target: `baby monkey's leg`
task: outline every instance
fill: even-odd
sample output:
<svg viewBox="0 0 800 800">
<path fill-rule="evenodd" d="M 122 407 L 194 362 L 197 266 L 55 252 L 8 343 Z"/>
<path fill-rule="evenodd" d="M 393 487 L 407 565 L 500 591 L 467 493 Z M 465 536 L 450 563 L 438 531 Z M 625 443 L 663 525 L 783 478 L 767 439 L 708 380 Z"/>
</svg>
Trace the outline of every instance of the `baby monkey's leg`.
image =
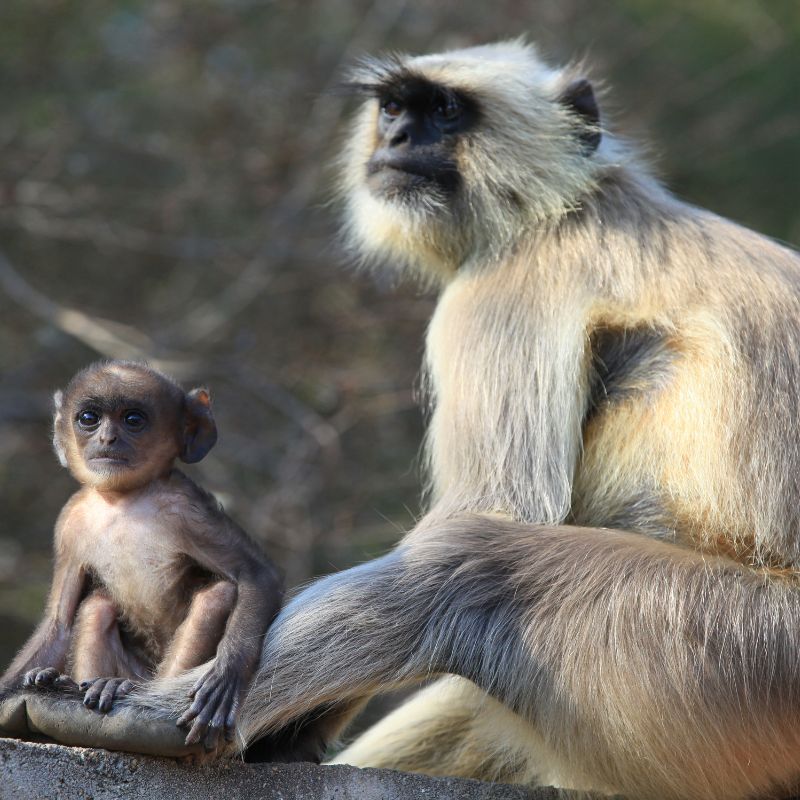
<svg viewBox="0 0 800 800">
<path fill-rule="evenodd" d="M 178 628 L 157 671 L 158 678 L 172 678 L 216 657 L 230 617 L 237 603 L 238 589 L 232 582 L 220 580 L 197 591 L 194 595 L 186 618 Z M 220 732 L 224 731 L 226 740 L 232 740 L 236 713 L 238 709 L 239 675 L 214 671 L 220 665 L 218 660 L 195 684 L 187 696 L 189 706 L 178 721 L 178 726 L 191 725 L 186 742 L 191 745 L 202 739 L 207 750 L 215 749 L 219 741 Z"/>
<path fill-rule="evenodd" d="M 129 693 L 133 687 L 132 680 L 145 678 L 149 671 L 144 663 L 125 647 L 121 639 L 118 618 L 118 608 L 104 590 L 95 590 L 79 605 L 69 662 L 71 675 L 78 682 L 81 690 L 85 690 L 84 705 L 106 712 L 112 708 L 114 700 Z"/>
<path fill-rule="evenodd" d="M 194 594 L 187 616 L 177 629 L 157 670 L 157 677 L 172 677 L 202 664 L 216 655 L 217 647 L 224 633 L 229 616 L 236 603 L 237 591 L 235 585 L 228 581 L 220 580 L 199 590 Z"/>
</svg>

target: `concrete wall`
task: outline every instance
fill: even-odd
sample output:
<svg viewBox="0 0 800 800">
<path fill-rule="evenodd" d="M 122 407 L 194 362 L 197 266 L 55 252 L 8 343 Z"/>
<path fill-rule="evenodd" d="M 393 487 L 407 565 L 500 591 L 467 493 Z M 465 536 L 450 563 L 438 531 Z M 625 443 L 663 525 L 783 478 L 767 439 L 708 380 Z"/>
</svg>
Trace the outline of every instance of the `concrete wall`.
<svg viewBox="0 0 800 800">
<path fill-rule="evenodd" d="M 531 791 L 517 787 L 493 785 L 476 781 L 432 778 L 387 770 L 364 770 L 343 766 L 320 767 L 308 764 L 273 765 L 269 764 L 248 765 L 238 762 L 228 762 L 199 767 L 171 760 L 92 749 L 0 739 L 0 800 L 116 800 L 134 798 L 150 800 L 193 800 L 211 798 L 226 800 L 396 800 L 551 800 L 566 796 L 549 789 Z"/>
</svg>

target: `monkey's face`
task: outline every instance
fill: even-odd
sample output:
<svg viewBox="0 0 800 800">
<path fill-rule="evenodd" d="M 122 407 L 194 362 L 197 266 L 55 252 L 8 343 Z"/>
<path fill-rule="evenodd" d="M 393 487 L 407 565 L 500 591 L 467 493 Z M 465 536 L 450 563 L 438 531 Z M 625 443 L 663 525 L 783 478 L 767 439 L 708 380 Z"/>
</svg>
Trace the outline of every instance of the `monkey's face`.
<svg viewBox="0 0 800 800">
<path fill-rule="evenodd" d="M 147 483 L 169 471 L 180 450 L 179 432 L 180 398 L 171 393 L 158 381 L 136 371 L 110 367 L 73 387 L 64 401 L 64 420 L 61 428 L 65 434 L 67 458 L 70 469 L 77 479 L 88 485 L 111 490 L 127 490 Z"/>
<path fill-rule="evenodd" d="M 343 159 L 342 188 L 348 203 L 347 233 L 362 254 L 401 262 L 427 275 L 446 280 L 467 261 L 482 263 L 508 249 L 525 234 L 575 208 L 581 195 L 595 184 L 598 160 L 592 158 L 600 140 L 597 111 L 589 83 L 543 65 L 529 45 L 513 42 L 430 56 L 369 61 L 353 76 L 352 86 L 369 97 L 359 113 Z"/>
<path fill-rule="evenodd" d="M 468 96 L 423 79 L 409 77 L 402 81 L 386 84 L 378 97 L 379 108 L 376 130 L 378 144 L 367 164 L 367 186 L 375 197 L 416 206 L 434 201 L 446 204 L 452 201 L 461 182 L 456 153 L 456 145 L 460 136 L 477 122 L 477 109 Z"/>
<path fill-rule="evenodd" d="M 175 458 L 181 454 L 184 404 L 184 394 L 179 388 L 154 371 L 133 365 L 113 363 L 86 370 L 75 378 L 64 394 L 57 393 L 54 442 L 60 458 L 80 482 L 103 490 L 126 491 L 142 486 L 169 472 Z"/>
</svg>

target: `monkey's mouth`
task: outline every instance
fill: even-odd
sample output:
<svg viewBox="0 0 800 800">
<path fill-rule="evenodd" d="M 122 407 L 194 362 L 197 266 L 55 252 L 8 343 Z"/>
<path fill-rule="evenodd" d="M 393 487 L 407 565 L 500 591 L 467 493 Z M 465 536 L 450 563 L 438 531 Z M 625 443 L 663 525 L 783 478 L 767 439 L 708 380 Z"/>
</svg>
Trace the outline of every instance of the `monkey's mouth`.
<svg viewBox="0 0 800 800">
<path fill-rule="evenodd" d="M 454 165 L 444 162 L 423 157 L 411 157 L 376 153 L 367 164 L 367 184 L 370 190 L 376 194 L 388 196 L 426 190 L 436 190 L 449 194 L 454 192 L 458 184 L 458 173 Z"/>
<path fill-rule="evenodd" d="M 92 466 L 98 468 L 104 468 L 125 467 L 129 465 L 129 459 L 121 454 L 111 453 L 104 453 L 92 457 L 88 459 L 88 463 Z"/>
</svg>

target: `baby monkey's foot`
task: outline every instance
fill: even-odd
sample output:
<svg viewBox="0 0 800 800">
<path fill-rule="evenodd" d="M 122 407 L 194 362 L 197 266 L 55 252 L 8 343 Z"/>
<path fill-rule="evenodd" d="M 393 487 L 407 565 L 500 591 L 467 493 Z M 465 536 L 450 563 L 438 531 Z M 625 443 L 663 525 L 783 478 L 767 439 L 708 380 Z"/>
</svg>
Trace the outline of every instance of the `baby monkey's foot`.
<svg viewBox="0 0 800 800">
<path fill-rule="evenodd" d="M 127 679 L 109 677 L 111 678 L 95 678 L 81 682 L 79 686 L 80 690 L 85 692 L 83 703 L 86 707 L 98 710 L 105 713 L 111 710 L 115 700 L 125 696 L 133 689 L 133 683 Z"/>
<path fill-rule="evenodd" d="M 69 676 L 52 667 L 36 667 L 26 672 L 21 683 L 24 688 L 77 688 L 76 682 Z"/>
</svg>

